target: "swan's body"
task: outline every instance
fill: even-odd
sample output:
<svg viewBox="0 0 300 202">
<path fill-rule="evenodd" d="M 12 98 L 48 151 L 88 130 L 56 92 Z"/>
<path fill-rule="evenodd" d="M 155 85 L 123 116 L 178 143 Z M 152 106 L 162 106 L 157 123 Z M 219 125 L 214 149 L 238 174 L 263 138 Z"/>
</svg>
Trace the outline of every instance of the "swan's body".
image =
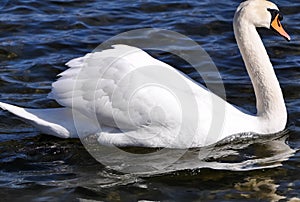
<svg viewBox="0 0 300 202">
<path fill-rule="evenodd" d="M 261 134 L 268 134 L 282 131 L 286 125 L 287 114 L 281 89 L 264 46 L 257 32 L 255 27 L 269 27 L 274 20 L 271 12 L 278 11 L 277 5 L 264 0 L 248 0 L 240 5 L 236 13 L 234 21 L 234 29 L 237 41 L 254 87 L 257 101 L 257 115 L 246 114 L 183 75 L 169 65 L 155 59 L 140 49 L 124 45 L 117 45 L 112 49 L 89 54 L 81 58 L 73 59 L 67 64 L 70 68 L 61 74 L 59 79 L 52 86 L 52 91 L 49 96 L 65 107 L 53 109 L 26 109 L 3 103 L 0 103 L 0 107 L 22 118 L 32 124 L 43 132 L 52 135 L 65 138 L 98 134 L 98 141 L 103 144 L 126 146 L 167 147 L 178 148 L 206 146 L 234 134 L 251 132 Z M 156 83 L 159 79 L 156 72 L 168 71 L 187 85 L 179 86 L 175 83 L 170 86 L 188 99 L 194 100 L 196 105 L 194 113 L 198 116 L 185 116 L 173 94 L 158 85 L 152 85 L 140 87 L 146 80 L 150 83 Z M 215 117 L 220 116 L 218 111 L 214 111 L 214 105 L 221 106 L 224 114 L 221 124 Z M 139 67 L 150 67 L 145 71 L 139 71 Z M 151 72 L 151 67 L 155 67 L 155 73 Z M 288 38 L 285 32 L 281 34 Z"/>
</svg>

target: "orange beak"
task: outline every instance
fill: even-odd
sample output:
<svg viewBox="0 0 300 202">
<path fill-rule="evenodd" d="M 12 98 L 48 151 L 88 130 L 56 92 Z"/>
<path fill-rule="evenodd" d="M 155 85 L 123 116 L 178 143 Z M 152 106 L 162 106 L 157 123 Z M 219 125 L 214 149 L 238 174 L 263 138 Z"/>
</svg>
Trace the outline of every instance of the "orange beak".
<svg viewBox="0 0 300 202">
<path fill-rule="evenodd" d="M 286 32 L 281 24 L 281 23 L 279 19 L 279 14 L 277 14 L 273 21 L 272 20 L 271 26 L 274 30 L 282 36 L 288 41 L 292 40 L 291 39 L 291 38 Z"/>
</svg>

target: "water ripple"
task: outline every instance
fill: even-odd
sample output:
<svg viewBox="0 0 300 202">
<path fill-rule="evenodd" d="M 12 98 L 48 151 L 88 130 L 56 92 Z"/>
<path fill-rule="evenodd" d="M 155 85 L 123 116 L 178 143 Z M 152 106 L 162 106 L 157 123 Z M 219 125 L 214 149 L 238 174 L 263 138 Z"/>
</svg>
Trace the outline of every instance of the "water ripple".
<svg viewBox="0 0 300 202">
<path fill-rule="evenodd" d="M 108 201 L 123 200 L 127 201 L 150 200 L 213 200 L 217 201 L 234 199 L 238 201 L 244 201 L 246 197 L 255 200 L 275 200 L 284 197 L 288 198 L 299 197 L 299 154 L 300 140 L 298 136 L 300 129 L 300 100 L 298 91 L 300 82 L 300 75 L 298 69 L 300 62 L 299 2 L 278 0 L 277 3 L 284 14 L 284 25 L 294 40 L 288 43 L 269 31 L 260 30 L 282 87 L 289 113 L 288 134 L 282 139 L 271 138 L 245 141 L 233 144 L 226 144 L 204 150 L 190 150 L 176 163 L 162 171 L 136 175 L 119 173 L 109 169 L 94 160 L 86 151 L 78 140 L 64 140 L 42 135 L 32 127 L 6 112 L 0 111 L 0 193 L 6 193 L 3 199 L 14 201 L 18 195 L 29 201 L 38 201 L 91 199 Z M 102 42 L 122 32 L 134 29 L 154 27 L 172 30 L 187 35 L 199 43 L 209 53 L 219 69 L 225 85 L 229 101 L 250 111 L 255 112 L 255 101 L 252 87 L 233 36 L 232 19 L 236 7 L 241 1 L 194 1 L 190 0 L 182 2 L 169 0 L 163 2 L 154 0 L 139 1 L 57 0 L 42 1 L 32 0 L 2 0 L 0 4 L 0 71 L 1 101 L 23 106 L 36 108 L 57 107 L 57 103 L 46 97 L 51 88 L 51 83 L 57 79 L 56 75 L 67 68 L 64 64 L 70 59 L 89 53 Z M 168 54 L 154 52 L 153 55 L 172 64 L 200 82 L 202 78 L 187 64 Z M 130 152 L 145 152 L 145 149 L 129 148 Z M 266 187 L 271 191 L 263 195 L 262 187 Z M 210 75 L 211 83 L 215 82 L 214 75 Z M 145 166 L 153 166 L 149 160 Z M 146 34 L 138 38 L 147 38 Z"/>
</svg>

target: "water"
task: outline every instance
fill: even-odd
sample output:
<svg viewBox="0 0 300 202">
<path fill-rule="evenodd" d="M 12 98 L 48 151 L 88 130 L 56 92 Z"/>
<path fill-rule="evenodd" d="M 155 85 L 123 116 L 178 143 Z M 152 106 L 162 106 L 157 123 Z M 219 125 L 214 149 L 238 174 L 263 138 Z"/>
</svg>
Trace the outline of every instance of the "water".
<svg viewBox="0 0 300 202">
<path fill-rule="evenodd" d="M 238 138 L 232 143 L 224 142 L 212 147 L 189 150 L 175 163 L 159 171 L 149 171 L 143 173 L 129 174 L 118 172 L 97 162 L 85 149 L 79 140 L 65 140 L 40 134 L 32 127 L 6 112 L 0 111 L 0 191 L 1 201 L 58 201 L 63 200 L 132 201 L 143 200 L 158 201 L 211 201 L 243 201 L 247 199 L 269 201 L 287 200 L 300 198 L 299 156 L 300 139 L 298 135 L 300 131 L 299 87 L 300 75 L 297 69 L 300 63 L 299 28 L 299 13 L 300 3 L 278 0 L 276 2 L 284 13 L 285 19 L 283 23 L 293 40 L 289 43 L 269 31 L 261 31 L 267 48 L 283 90 L 289 114 L 288 129 L 284 134 L 263 138 L 242 140 Z M 25 107 L 42 108 L 59 106 L 55 102 L 46 98 L 57 75 L 67 68 L 63 64 L 74 57 L 81 56 L 91 51 L 104 41 L 120 33 L 134 29 L 150 27 L 168 29 L 188 36 L 199 43 L 209 53 L 219 69 L 225 84 L 228 101 L 255 113 L 255 101 L 250 81 L 245 70 L 233 37 L 232 20 L 235 9 L 240 1 L 163 1 L 99 1 L 51 0 L 47 1 L 27 0 L 15 0 L 13 1 L 2 1 L 0 15 L 0 77 L 1 101 Z M 153 53 L 159 58 L 176 66 L 196 80 L 202 81 L 186 64 L 167 54 Z M 145 168 L 162 165 L 166 159 L 154 155 L 155 161 L 145 160 Z M 153 153 L 153 150 L 138 148 L 126 148 L 127 153 Z M 116 157 L 115 166 L 122 165 Z M 170 151 L 170 155 L 176 155 L 177 150 Z"/>
</svg>

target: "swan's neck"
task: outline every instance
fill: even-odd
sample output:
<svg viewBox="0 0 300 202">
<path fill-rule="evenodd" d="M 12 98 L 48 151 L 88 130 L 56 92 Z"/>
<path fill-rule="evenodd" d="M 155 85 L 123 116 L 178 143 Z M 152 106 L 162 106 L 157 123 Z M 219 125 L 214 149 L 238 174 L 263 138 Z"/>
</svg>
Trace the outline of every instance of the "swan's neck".
<svg viewBox="0 0 300 202">
<path fill-rule="evenodd" d="M 266 50 L 260 37 L 254 25 L 240 18 L 234 20 L 234 30 L 237 42 L 240 50 L 247 69 L 249 75 L 253 84 L 254 89 L 256 97 L 257 113 L 257 117 L 264 118 L 270 121 L 273 120 L 278 123 L 286 124 L 286 120 L 287 114 L 285 105 L 281 89 L 268 55 Z"/>
</svg>

